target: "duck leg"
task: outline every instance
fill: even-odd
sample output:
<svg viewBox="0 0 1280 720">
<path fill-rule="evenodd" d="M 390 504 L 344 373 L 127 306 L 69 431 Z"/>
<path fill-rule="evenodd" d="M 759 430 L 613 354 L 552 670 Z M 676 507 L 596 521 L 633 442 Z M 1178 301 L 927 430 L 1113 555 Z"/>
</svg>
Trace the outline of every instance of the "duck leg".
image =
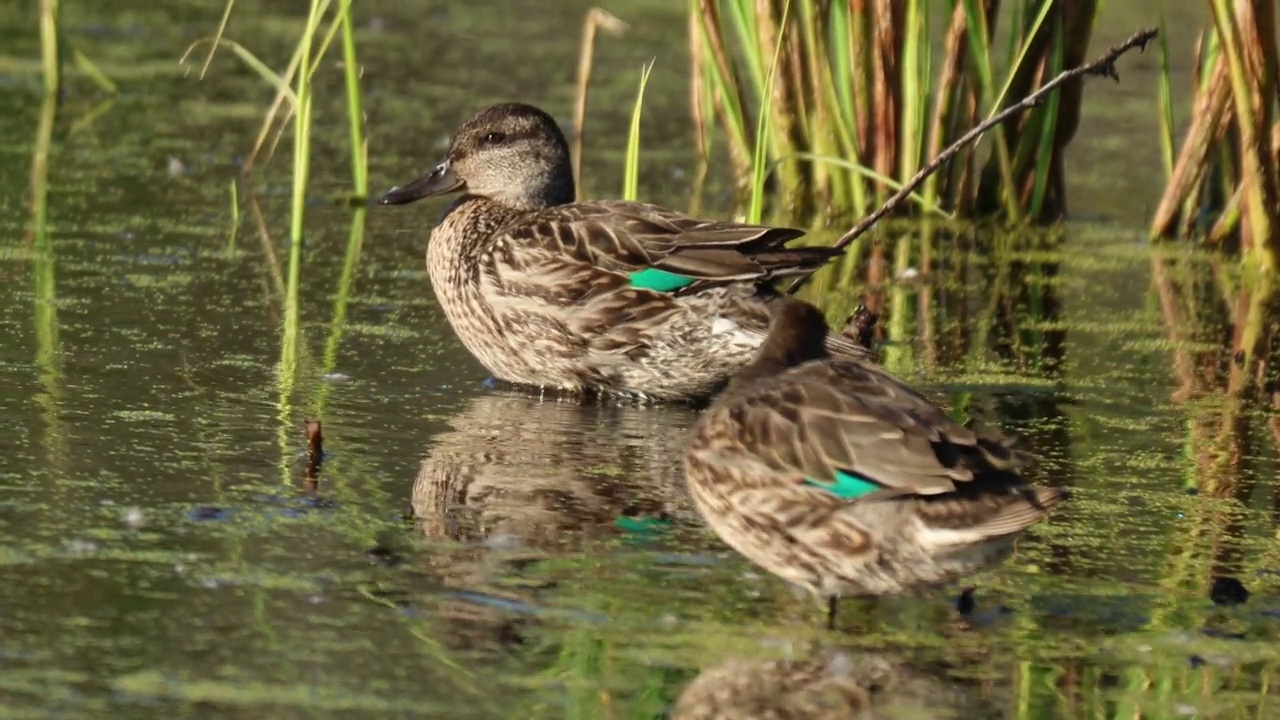
<svg viewBox="0 0 1280 720">
<path fill-rule="evenodd" d="M 827 630 L 835 630 L 839 596 L 836 595 L 830 595 L 827 599 Z"/>
</svg>

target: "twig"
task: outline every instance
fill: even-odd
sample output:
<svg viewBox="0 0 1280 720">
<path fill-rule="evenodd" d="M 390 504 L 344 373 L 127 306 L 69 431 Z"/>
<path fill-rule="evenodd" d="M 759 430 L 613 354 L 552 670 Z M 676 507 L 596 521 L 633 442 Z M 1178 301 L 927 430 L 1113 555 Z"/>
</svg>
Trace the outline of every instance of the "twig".
<svg viewBox="0 0 1280 720">
<path fill-rule="evenodd" d="M 307 438 L 307 460 L 306 479 L 312 483 L 318 478 L 324 455 L 323 448 L 323 439 L 321 422 L 317 419 L 305 419 L 304 426 Z"/>
<path fill-rule="evenodd" d="M 1157 29 L 1146 29 L 1138 31 L 1125 41 L 1112 47 L 1097 60 L 1062 72 L 1040 88 L 1022 100 L 996 114 L 972 129 L 949 146 L 916 174 L 880 207 L 839 238 L 833 248 L 843 249 L 865 233 L 885 216 L 896 209 L 930 176 L 962 150 L 995 126 L 1023 111 L 1039 105 L 1047 94 L 1069 80 L 1085 75 L 1108 77 L 1120 81 L 1114 64 L 1120 56 L 1136 47 L 1143 50 L 1159 34 Z M 812 276 L 811 272 L 794 279 L 785 291 L 791 295 Z"/>
<path fill-rule="evenodd" d="M 579 50 L 579 60 L 575 87 L 574 128 L 571 151 L 571 161 L 575 186 L 580 192 L 581 178 L 581 161 L 583 141 L 585 130 L 585 117 L 588 88 L 594 64 L 594 48 L 597 31 L 602 30 L 611 35 L 619 35 L 628 28 L 627 24 L 617 17 L 598 7 L 593 7 L 586 13 Z"/>
<path fill-rule="evenodd" d="M 865 302 L 860 300 L 855 309 L 854 313 L 848 319 L 844 328 L 841 332 L 864 348 L 872 348 L 879 315 L 868 308 Z"/>
</svg>

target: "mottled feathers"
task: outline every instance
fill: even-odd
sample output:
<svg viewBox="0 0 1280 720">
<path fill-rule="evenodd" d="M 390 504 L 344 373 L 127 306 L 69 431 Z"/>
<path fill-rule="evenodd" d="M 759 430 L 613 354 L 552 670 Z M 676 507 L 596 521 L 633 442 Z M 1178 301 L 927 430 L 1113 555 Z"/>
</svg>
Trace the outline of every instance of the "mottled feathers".
<svg viewBox="0 0 1280 720">
<path fill-rule="evenodd" d="M 771 284 L 775 279 L 811 272 L 841 252 L 821 247 L 787 247 L 802 230 L 701 219 L 651 204 L 616 200 L 574 202 L 573 175 L 564 138 L 551 116 L 533 106 L 509 103 L 487 108 L 466 121 L 455 134 L 445 159 L 422 177 L 391 190 L 380 202 L 397 205 L 444 193 L 462 193 L 433 231 L 427 253 L 429 275 L 442 309 L 464 345 L 500 380 L 578 392 L 616 393 L 665 400 L 700 400 L 717 390 L 748 361 L 766 335 L 777 294 Z M 847 337 L 833 336 L 827 343 L 832 353 L 860 357 L 867 352 Z"/>
<path fill-rule="evenodd" d="M 824 594 L 897 592 L 915 585 L 950 579 L 1006 552 L 1006 546 L 997 542 L 1036 523 L 1065 496 L 1057 488 L 1028 488 L 1018 471 L 1025 458 L 1001 441 L 979 435 L 950 419 L 944 411 L 882 368 L 862 361 L 829 357 L 822 343 L 828 328 L 820 313 L 806 303 L 792 302 L 777 315 L 770 336 L 757 355 L 699 420 L 686 453 L 686 471 L 693 495 L 710 523 L 728 543 L 767 568 Z M 874 574 L 860 572 L 874 564 Z"/>
</svg>

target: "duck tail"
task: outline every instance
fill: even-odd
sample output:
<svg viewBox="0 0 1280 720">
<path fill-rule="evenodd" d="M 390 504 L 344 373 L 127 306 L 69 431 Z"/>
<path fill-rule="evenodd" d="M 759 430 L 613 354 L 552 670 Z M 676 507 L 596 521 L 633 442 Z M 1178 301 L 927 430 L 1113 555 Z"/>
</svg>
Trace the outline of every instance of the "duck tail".
<svg viewBox="0 0 1280 720">
<path fill-rule="evenodd" d="M 743 252 L 766 271 L 765 280 L 769 280 L 811 272 L 823 266 L 833 258 L 842 255 L 844 251 L 826 247 L 801 247 L 797 248 L 788 248 L 770 249 L 758 252 Z"/>
<path fill-rule="evenodd" d="M 1054 487 L 1031 487 L 1026 486 L 1003 493 L 993 493 L 980 500 L 959 500 L 945 495 L 919 498 L 924 505 L 920 515 L 926 528 L 921 540 L 942 550 L 945 546 L 961 547 L 1019 533 L 1042 520 L 1069 495 L 1065 489 Z"/>
<path fill-rule="evenodd" d="M 855 340 L 843 334 L 829 333 L 825 340 L 825 346 L 827 351 L 831 356 L 839 358 L 861 360 L 874 360 L 874 354 L 872 349 L 862 345 Z"/>
<path fill-rule="evenodd" d="M 971 528 L 987 537 L 992 537 L 1020 532 L 1044 519 L 1052 510 L 1066 498 L 1067 494 L 1062 488 L 1050 487 L 1029 487 L 1016 490 L 1005 497 L 1003 506 Z"/>
</svg>

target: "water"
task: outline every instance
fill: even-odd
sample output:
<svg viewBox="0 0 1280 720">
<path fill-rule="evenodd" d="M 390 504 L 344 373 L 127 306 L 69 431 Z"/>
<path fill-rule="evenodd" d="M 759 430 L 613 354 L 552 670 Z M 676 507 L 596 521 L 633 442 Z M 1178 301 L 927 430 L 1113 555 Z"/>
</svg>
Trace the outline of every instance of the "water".
<svg viewBox="0 0 1280 720">
<path fill-rule="evenodd" d="M 846 604 L 839 633 L 823 633 L 819 610 L 728 551 L 698 523 L 678 477 L 679 447 L 694 415 L 682 408 L 575 405 L 492 387 L 449 330 L 430 293 L 421 257 L 437 206 L 369 212 L 357 255 L 350 255 L 351 211 L 324 202 L 349 186 L 338 72 L 325 68 L 302 300 L 303 348 L 294 390 L 282 398 L 276 373 L 281 307 L 276 288 L 287 229 L 288 142 L 255 182 L 258 218 L 245 196 L 235 225 L 229 184 L 256 131 L 271 91 L 226 52 L 201 82 L 174 62 L 189 43 L 214 31 L 218 3 L 63 3 L 69 38 L 122 86 L 120 98 L 106 102 L 78 75 L 51 131 L 48 254 L 30 232 L 29 175 L 41 119 L 32 14 L 21 7 L 0 11 L 0 73 L 9 112 L 1 114 L 0 289 L 0 717 L 650 717 L 709 706 L 706 697 L 859 703 L 864 691 L 891 717 L 1265 717 L 1274 712 L 1278 623 L 1272 418 L 1253 411 L 1223 434 L 1224 405 L 1207 392 L 1183 401 L 1177 359 L 1215 347 L 1215 330 L 1177 337 L 1166 328 L 1142 224 L 1159 192 L 1152 55 L 1121 66 L 1124 84 L 1091 87 L 1069 177 L 1074 221 L 1057 247 L 1008 252 L 999 260 L 959 252 L 924 282 L 895 283 L 886 298 L 894 337 L 885 362 L 958 410 L 1019 435 L 1042 458 L 1041 477 L 1076 488 L 1072 502 L 1025 538 L 1013 560 L 979 579 L 972 623 L 954 617 L 955 588 L 912 599 Z M 581 3 L 563 2 L 524 17 L 522 31 L 538 42 L 509 43 L 510 5 L 367 2 L 359 6 L 374 188 L 402 183 L 435 160 L 452 125 L 481 103 L 522 96 L 568 118 Z M 623 131 L 640 62 L 659 55 L 648 99 L 642 196 L 673 205 L 686 203 L 692 141 L 684 108 L 683 3 L 656 2 L 616 10 L 634 25 L 627 38 L 601 44 L 586 145 L 586 195 L 617 194 Z M 228 35 L 282 66 L 300 21 L 271 4 L 240 1 Z M 318 482 L 308 483 L 302 420 L 320 414 L 327 452 Z M 1127 4 L 1111 3 L 1096 45 L 1112 42 L 1149 19 Z M 1173 48 L 1186 48 L 1203 18 L 1199 3 L 1170 3 Z M 1190 257 L 1178 272 L 1209 272 L 1203 259 Z M 1242 605 L 1230 579 L 1251 593 Z M 340 281 L 351 257 L 349 293 Z"/>
</svg>

